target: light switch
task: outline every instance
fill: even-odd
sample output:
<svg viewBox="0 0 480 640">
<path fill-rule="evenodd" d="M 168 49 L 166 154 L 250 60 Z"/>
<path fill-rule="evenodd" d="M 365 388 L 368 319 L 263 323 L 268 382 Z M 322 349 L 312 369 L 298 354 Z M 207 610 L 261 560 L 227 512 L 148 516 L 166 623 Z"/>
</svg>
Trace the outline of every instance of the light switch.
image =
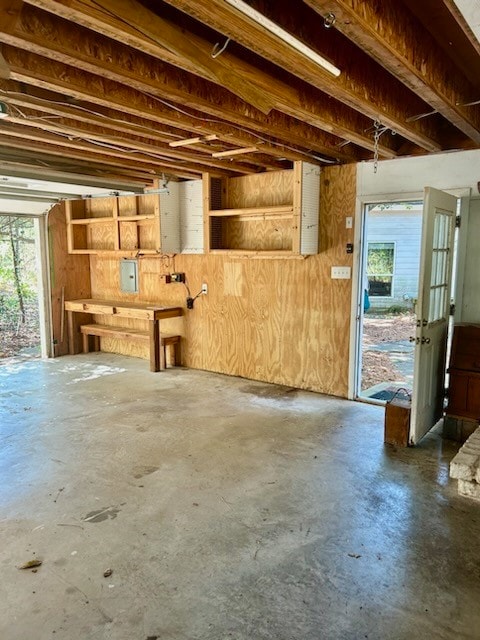
<svg viewBox="0 0 480 640">
<path fill-rule="evenodd" d="M 332 266 L 331 269 L 331 278 L 334 279 L 350 279 L 351 277 L 351 267 L 347 266 Z"/>
<path fill-rule="evenodd" d="M 349 216 L 350 217 L 346 217 L 346 229 L 352 229 L 353 227 L 353 217 Z"/>
</svg>

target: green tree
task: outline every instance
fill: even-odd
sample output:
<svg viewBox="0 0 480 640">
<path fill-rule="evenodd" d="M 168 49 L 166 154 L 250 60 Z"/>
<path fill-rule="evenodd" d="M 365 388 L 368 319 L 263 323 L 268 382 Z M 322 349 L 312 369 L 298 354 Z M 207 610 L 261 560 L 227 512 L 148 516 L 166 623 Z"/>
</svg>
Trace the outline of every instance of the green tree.
<svg viewBox="0 0 480 640">
<path fill-rule="evenodd" d="M 15 314 L 23 325 L 26 321 L 27 304 L 36 299 L 35 245 L 34 228 L 33 219 L 17 216 L 0 216 L 0 310 L 3 321 L 9 321 Z"/>
</svg>

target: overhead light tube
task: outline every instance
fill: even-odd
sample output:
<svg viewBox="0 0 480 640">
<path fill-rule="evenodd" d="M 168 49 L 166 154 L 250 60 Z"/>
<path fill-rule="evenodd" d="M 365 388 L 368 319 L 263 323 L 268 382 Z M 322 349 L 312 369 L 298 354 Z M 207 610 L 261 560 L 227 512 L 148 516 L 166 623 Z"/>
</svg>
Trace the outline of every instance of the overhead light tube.
<svg viewBox="0 0 480 640">
<path fill-rule="evenodd" d="M 330 73 L 337 77 L 342 73 L 338 68 L 288 32 L 242 0 L 225 0 L 225 2 L 233 7 L 280 39 L 306 57 Z"/>
</svg>

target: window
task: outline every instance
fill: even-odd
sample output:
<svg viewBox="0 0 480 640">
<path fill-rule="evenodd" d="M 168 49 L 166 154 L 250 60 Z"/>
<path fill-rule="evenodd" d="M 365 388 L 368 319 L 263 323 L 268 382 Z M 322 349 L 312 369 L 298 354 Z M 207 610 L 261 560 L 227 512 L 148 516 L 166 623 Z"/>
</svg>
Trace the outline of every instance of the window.
<svg viewBox="0 0 480 640">
<path fill-rule="evenodd" d="M 368 243 L 367 262 L 367 274 L 369 286 L 369 296 L 375 296 L 392 297 L 393 293 L 394 254 L 395 248 L 394 243 Z"/>
<path fill-rule="evenodd" d="M 437 210 L 435 214 L 433 238 L 432 261 L 430 285 L 429 322 L 431 323 L 448 317 L 447 304 L 448 281 L 450 269 L 451 220 L 451 216 L 448 212 L 444 212 Z"/>
</svg>

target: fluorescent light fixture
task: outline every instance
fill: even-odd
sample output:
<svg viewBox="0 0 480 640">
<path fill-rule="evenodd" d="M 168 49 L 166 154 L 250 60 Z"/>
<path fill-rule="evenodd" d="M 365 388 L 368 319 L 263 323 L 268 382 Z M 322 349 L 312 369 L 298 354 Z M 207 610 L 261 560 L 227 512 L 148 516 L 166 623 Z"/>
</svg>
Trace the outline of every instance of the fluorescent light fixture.
<svg viewBox="0 0 480 640">
<path fill-rule="evenodd" d="M 230 5 L 273 34 L 290 46 L 335 76 L 339 76 L 341 71 L 331 63 L 302 42 L 275 23 L 242 0 L 225 0 L 226 3 Z"/>
<path fill-rule="evenodd" d="M 7 106 L 5 103 L 1 102 L 0 103 L 0 119 L 2 119 L 8 117 L 9 113 L 8 112 Z"/>
</svg>

